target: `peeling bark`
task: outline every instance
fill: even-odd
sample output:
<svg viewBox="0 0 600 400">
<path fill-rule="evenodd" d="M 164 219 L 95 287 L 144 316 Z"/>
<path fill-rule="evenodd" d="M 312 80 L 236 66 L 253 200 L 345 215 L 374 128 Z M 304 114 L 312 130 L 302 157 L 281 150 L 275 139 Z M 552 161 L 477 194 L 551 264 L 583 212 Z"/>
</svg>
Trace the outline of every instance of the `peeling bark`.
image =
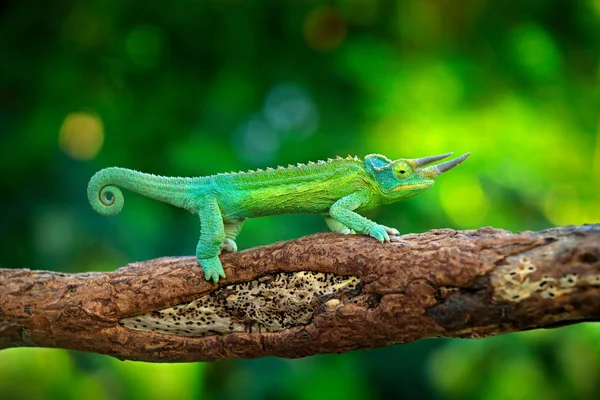
<svg viewBox="0 0 600 400">
<path fill-rule="evenodd" d="M 547 328 L 586 321 L 598 321 L 600 317 L 600 224 L 512 234 L 506 231 L 487 228 L 472 231 L 436 230 L 421 234 L 404 235 L 385 245 L 365 236 L 344 236 L 334 233 L 320 234 L 221 256 L 227 277 L 218 284 L 206 282 L 194 257 L 164 258 L 130 264 L 113 272 L 69 274 L 41 271 L 0 269 L 0 348 L 21 346 L 65 348 L 106 354 L 121 359 L 168 362 L 199 361 L 270 356 L 293 358 L 322 353 L 335 353 L 409 342 L 432 337 L 481 337 L 530 329 Z M 222 288 L 238 288 L 256 281 L 267 282 L 277 275 L 290 276 L 301 271 L 319 272 L 321 276 L 351 277 L 352 285 L 334 291 L 313 293 L 302 309 L 311 313 L 295 326 L 280 324 L 280 330 L 265 332 L 249 322 L 246 332 L 216 333 L 194 337 L 132 329 L 118 323 L 130 318 L 222 294 L 226 305 L 236 291 Z M 226 307 L 242 323 L 249 317 Z M 269 291 L 260 301 L 279 301 Z M 276 309 L 283 322 L 286 312 Z"/>
</svg>

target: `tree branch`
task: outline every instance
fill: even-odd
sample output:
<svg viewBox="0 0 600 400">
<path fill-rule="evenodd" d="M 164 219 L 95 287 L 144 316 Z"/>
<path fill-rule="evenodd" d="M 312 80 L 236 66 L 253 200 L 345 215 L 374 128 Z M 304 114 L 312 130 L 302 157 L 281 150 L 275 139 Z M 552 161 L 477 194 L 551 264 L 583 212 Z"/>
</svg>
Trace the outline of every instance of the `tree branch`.
<svg viewBox="0 0 600 400">
<path fill-rule="evenodd" d="M 221 256 L 228 277 L 217 284 L 206 282 L 194 257 L 164 258 L 131 264 L 113 272 L 70 274 L 41 271 L 0 269 L 0 348 L 23 346 L 67 348 L 106 354 L 122 359 L 169 362 L 213 360 L 228 358 L 254 358 L 272 355 L 289 358 L 405 343 L 429 337 L 477 337 L 598 320 L 600 316 L 600 224 L 515 234 L 489 228 L 472 231 L 436 230 L 421 234 L 405 235 L 384 246 L 369 237 L 320 234 Z"/>
</svg>

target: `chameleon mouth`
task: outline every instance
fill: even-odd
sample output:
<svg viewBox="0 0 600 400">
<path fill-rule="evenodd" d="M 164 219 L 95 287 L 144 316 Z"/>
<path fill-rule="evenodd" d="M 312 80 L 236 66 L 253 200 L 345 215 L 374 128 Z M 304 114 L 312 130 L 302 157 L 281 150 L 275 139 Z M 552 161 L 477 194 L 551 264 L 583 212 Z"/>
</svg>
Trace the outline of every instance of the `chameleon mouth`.
<svg viewBox="0 0 600 400">
<path fill-rule="evenodd" d="M 432 186 L 434 182 L 433 180 L 429 180 L 431 181 L 422 182 L 418 182 L 401 185 L 393 189 L 392 192 L 396 192 L 400 191 L 404 192 L 419 191 L 426 189 Z"/>
</svg>

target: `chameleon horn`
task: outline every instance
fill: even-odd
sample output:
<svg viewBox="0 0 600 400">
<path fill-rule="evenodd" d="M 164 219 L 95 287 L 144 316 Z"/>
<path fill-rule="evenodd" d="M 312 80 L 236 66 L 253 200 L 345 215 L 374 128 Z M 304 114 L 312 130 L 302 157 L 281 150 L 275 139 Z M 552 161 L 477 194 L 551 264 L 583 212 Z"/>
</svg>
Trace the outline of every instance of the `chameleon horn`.
<svg viewBox="0 0 600 400">
<path fill-rule="evenodd" d="M 437 165 L 431 166 L 425 169 L 426 170 L 430 170 L 434 171 L 436 175 L 439 175 L 455 167 L 464 161 L 469 157 L 470 153 L 469 152 L 457 158 L 456 158 Z"/>
<path fill-rule="evenodd" d="M 441 160 L 448 157 L 454 153 L 450 152 L 445 154 L 434 156 L 425 157 L 416 159 L 413 161 L 416 163 L 417 167 L 422 167 Z"/>
</svg>

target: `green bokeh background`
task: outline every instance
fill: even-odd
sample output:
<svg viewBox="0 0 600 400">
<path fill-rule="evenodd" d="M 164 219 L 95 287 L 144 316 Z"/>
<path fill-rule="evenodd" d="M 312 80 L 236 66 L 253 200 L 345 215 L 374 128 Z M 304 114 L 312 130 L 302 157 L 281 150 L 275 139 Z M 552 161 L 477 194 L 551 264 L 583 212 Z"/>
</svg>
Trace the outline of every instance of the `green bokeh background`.
<svg viewBox="0 0 600 400">
<path fill-rule="evenodd" d="M 111 270 L 129 262 L 162 256 L 193 254 L 198 236 L 198 220 L 185 212 L 127 192 L 123 213 L 110 219 L 95 214 L 86 202 L 86 184 L 95 170 L 116 165 L 158 174 L 192 176 L 323 159 L 337 155 L 383 153 L 392 158 L 472 151 L 472 157 L 421 196 L 369 213 L 369 217 L 407 233 L 443 227 L 462 229 L 489 226 L 517 231 L 600 221 L 600 0 L 465 0 L 229 1 L 128 2 L 120 0 L 65 1 L 0 2 L 0 153 L 1 184 L 0 263 L 3 268 L 29 268 L 73 272 Z M 591 323 L 549 331 L 535 331 L 481 340 L 430 340 L 373 350 L 289 360 L 271 358 L 174 365 L 122 362 L 104 356 L 50 349 L 13 349 L 0 351 L 0 399 L 193 399 L 278 398 L 295 399 L 444 399 L 587 399 L 600 397 L 600 327 Z M 237 242 L 241 249 L 327 230 L 320 217 L 283 216 L 248 221 Z"/>
</svg>

